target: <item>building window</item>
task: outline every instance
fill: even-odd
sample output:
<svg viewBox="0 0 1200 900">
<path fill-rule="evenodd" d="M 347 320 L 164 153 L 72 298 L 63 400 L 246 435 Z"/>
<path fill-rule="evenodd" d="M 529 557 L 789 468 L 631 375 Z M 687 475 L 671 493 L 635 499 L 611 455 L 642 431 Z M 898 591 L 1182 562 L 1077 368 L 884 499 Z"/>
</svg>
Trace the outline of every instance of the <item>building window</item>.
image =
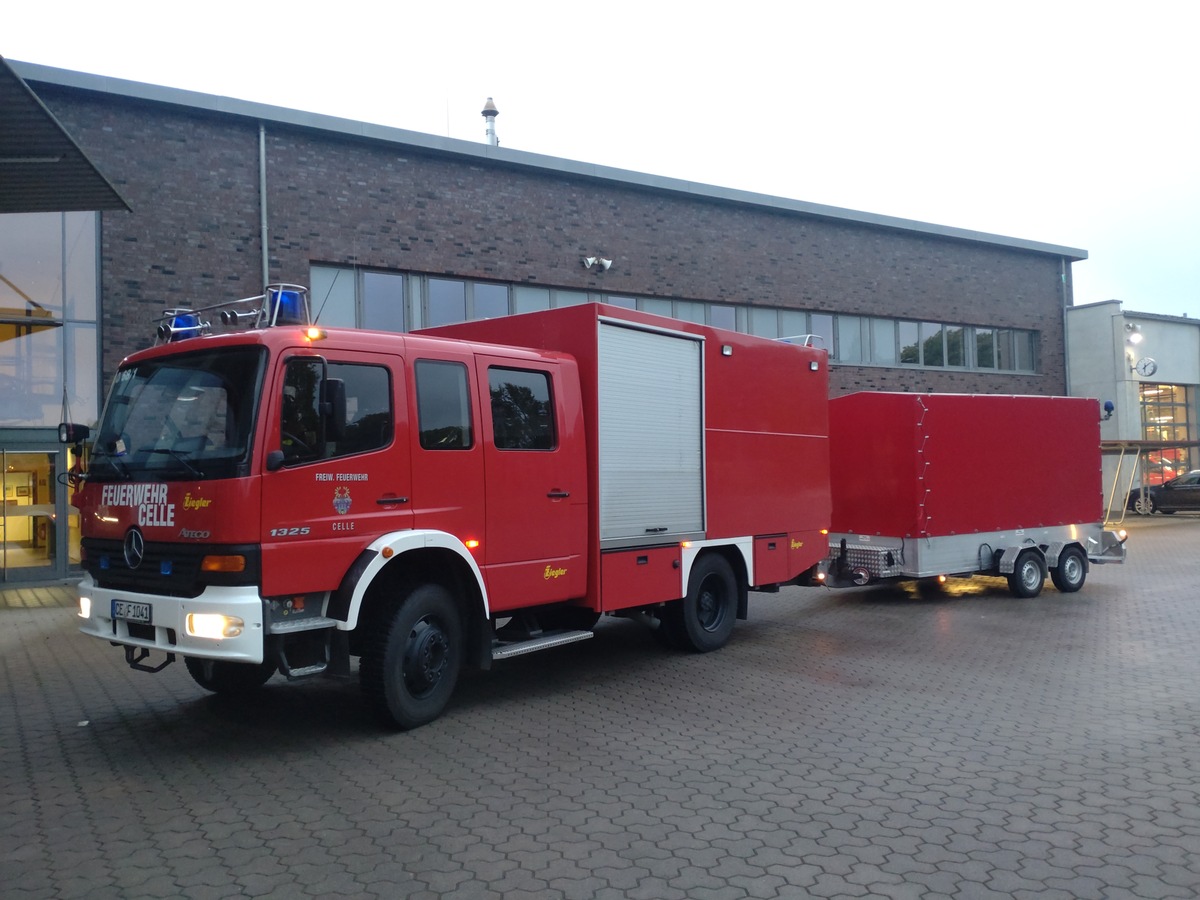
<svg viewBox="0 0 1200 900">
<path fill-rule="evenodd" d="M 1161 384 L 1139 384 L 1143 439 L 1162 444 L 1161 448 L 1148 451 L 1142 458 L 1147 484 L 1159 484 L 1197 467 L 1193 449 L 1185 446 L 1169 447 L 1172 442 L 1184 443 L 1196 440 L 1200 432 L 1194 417 L 1196 407 L 1196 389 L 1185 386 Z"/>
<path fill-rule="evenodd" d="M 1034 331 L 817 312 L 782 308 L 624 295 L 374 271 L 313 266 L 313 311 L 321 311 L 320 323 L 398 331 L 598 302 L 772 339 L 812 338 L 812 344 L 827 349 L 833 362 L 850 365 L 895 366 L 972 369 L 990 372 L 1037 372 L 1038 333 Z"/>
<path fill-rule="evenodd" d="M 896 328 L 897 324 L 894 320 L 886 319 L 870 319 L 871 345 L 871 362 L 882 365 L 895 365 L 897 361 Z"/>
<path fill-rule="evenodd" d="M 407 330 L 405 311 L 405 279 L 403 275 L 365 270 L 362 274 L 362 324 L 364 328 L 383 331 L 400 332 Z"/>
<path fill-rule="evenodd" d="M 71 417 L 79 423 L 95 423 L 99 415 L 97 347 L 98 269 L 98 220 L 95 212 L 12 214 L 0 216 L 0 426 L 51 427 L 60 422 L 65 387 Z"/>
</svg>

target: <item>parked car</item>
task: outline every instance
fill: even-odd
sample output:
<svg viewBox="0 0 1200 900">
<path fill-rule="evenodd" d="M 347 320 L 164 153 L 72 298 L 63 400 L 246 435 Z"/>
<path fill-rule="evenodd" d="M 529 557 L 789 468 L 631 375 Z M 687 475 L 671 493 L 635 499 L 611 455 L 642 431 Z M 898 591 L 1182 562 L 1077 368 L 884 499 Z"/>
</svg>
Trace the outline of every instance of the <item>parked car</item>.
<svg viewBox="0 0 1200 900">
<path fill-rule="evenodd" d="M 1200 511 L 1200 470 L 1194 470 L 1157 485 L 1146 488 L 1144 498 L 1140 487 L 1130 492 L 1127 503 L 1128 509 L 1143 514 L 1157 512 L 1172 514 L 1180 510 L 1193 510 Z"/>
</svg>

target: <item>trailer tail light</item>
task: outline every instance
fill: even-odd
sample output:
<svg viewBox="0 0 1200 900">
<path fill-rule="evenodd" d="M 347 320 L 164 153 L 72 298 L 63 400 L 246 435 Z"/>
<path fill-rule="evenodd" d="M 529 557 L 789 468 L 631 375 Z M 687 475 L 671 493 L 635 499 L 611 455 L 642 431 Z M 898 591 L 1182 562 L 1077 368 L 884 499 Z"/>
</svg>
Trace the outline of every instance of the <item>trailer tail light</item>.
<svg viewBox="0 0 1200 900">
<path fill-rule="evenodd" d="M 201 571 L 211 573 L 240 573 L 246 571 L 246 557 L 240 554 L 230 555 L 209 555 L 204 557 L 201 563 Z"/>
<path fill-rule="evenodd" d="M 191 636 L 217 640 L 239 636 L 244 630 L 244 620 L 239 617 L 207 613 L 203 614 L 193 613 L 187 615 L 185 621 L 187 634 Z"/>
</svg>

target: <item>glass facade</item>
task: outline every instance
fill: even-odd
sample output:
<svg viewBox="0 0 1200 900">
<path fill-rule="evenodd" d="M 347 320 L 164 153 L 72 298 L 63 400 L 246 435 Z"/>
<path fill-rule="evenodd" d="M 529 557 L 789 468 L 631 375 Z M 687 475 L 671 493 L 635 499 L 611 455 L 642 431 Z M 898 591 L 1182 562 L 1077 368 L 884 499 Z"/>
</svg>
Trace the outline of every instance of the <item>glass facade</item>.
<svg viewBox="0 0 1200 900">
<path fill-rule="evenodd" d="M 1198 433 L 1196 389 L 1187 386 L 1163 384 L 1139 384 L 1139 391 L 1143 440 L 1157 442 L 1186 442 L 1197 440 Z M 1167 447 L 1146 452 L 1142 458 L 1146 484 L 1153 485 L 1162 483 L 1187 472 L 1200 467 L 1196 449 L 1184 446 Z"/>
<path fill-rule="evenodd" d="M 797 310 L 590 292 L 314 265 L 312 272 L 314 310 L 333 307 L 335 315 L 321 314 L 320 323 L 399 331 L 581 304 L 594 301 L 774 339 L 802 337 L 827 350 L 835 363 L 877 366 L 908 366 L 1025 373 L 1037 372 L 1038 332 L 1032 331 Z"/>
<path fill-rule="evenodd" d="M 0 470 L 4 506 L 0 510 L 0 582 L 64 576 L 70 564 L 79 564 L 78 516 L 69 503 L 68 471 L 76 462 L 73 451 L 56 443 L 56 427 L 65 418 L 94 428 L 99 417 L 98 290 L 98 214 L 90 212 L 0 214 Z"/>
</svg>

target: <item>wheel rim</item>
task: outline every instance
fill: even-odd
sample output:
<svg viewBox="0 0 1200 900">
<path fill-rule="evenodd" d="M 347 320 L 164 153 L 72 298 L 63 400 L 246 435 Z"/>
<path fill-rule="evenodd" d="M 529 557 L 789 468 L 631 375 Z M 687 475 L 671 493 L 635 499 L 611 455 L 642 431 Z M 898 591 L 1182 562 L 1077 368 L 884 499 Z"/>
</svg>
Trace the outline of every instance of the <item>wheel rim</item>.
<svg viewBox="0 0 1200 900">
<path fill-rule="evenodd" d="M 1021 580 L 1024 587 L 1029 590 L 1035 589 L 1042 579 L 1041 569 L 1034 560 L 1029 560 L 1023 566 L 1021 572 Z"/>
<path fill-rule="evenodd" d="M 435 690 L 446 672 L 449 654 L 449 642 L 445 633 L 437 622 L 427 617 L 418 621 L 410 632 L 405 650 L 403 671 L 405 684 L 413 697 L 422 697 Z"/>
<path fill-rule="evenodd" d="M 724 621 L 726 614 L 726 605 L 724 601 L 724 592 L 720 579 L 715 576 L 709 576 L 704 581 L 698 594 L 696 614 L 698 623 L 704 631 L 709 632 L 717 631 Z"/>
<path fill-rule="evenodd" d="M 1082 575 L 1083 569 L 1082 564 L 1078 556 L 1074 554 L 1070 554 L 1061 564 L 1061 572 L 1063 577 L 1067 583 L 1072 585 L 1078 582 Z"/>
</svg>

